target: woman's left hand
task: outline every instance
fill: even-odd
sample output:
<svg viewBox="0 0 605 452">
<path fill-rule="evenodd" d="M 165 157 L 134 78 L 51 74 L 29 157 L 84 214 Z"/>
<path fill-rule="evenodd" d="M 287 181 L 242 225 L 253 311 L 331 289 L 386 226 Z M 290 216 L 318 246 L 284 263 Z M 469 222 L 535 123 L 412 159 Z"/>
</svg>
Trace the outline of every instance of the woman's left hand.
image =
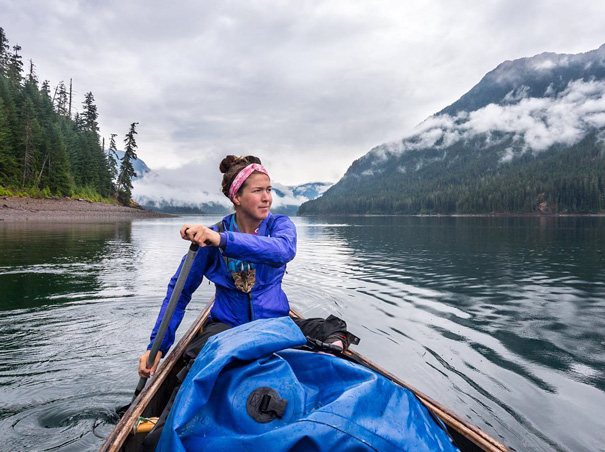
<svg viewBox="0 0 605 452">
<path fill-rule="evenodd" d="M 197 244 L 201 247 L 208 246 L 219 246 L 221 238 L 219 233 L 202 225 L 185 225 L 181 228 L 180 232 L 182 239 L 190 241 Z"/>
</svg>

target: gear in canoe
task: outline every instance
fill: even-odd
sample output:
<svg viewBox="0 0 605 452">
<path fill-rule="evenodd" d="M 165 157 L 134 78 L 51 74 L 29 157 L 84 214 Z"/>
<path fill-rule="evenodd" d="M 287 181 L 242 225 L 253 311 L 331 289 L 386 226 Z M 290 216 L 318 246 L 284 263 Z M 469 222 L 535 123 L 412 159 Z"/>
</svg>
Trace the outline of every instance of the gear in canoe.
<svg viewBox="0 0 605 452">
<path fill-rule="evenodd" d="M 361 365 L 330 355 L 295 349 L 308 343 L 305 337 L 290 317 L 254 321 L 219 334 L 209 340 L 185 379 L 165 425 L 156 451 L 222 450 L 305 451 L 343 450 L 418 451 L 457 451 L 448 434 L 411 392 L 395 384 L 383 376 Z"/>
</svg>

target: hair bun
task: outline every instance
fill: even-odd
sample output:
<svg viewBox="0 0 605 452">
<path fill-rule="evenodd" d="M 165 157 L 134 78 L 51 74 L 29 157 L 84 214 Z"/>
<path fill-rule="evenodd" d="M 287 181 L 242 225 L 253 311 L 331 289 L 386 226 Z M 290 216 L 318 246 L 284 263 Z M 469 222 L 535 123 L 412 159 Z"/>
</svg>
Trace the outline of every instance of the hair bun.
<svg viewBox="0 0 605 452">
<path fill-rule="evenodd" d="M 235 165 L 243 166 L 243 167 L 254 163 L 258 164 L 262 164 L 259 158 L 251 155 L 247 156 L 238 157 L 234 155 L 227 155 L 221 162 L 219 166 L 220 171 L 224 174 L 228 172 L 231 167 Z"/>
<path fill-rule="evenodd" d="M 221 173 L 223 173 L 223 177 L 221 185 L 222 187 L 222 191 L 228 198 L 228 192 L 230 187 L 238 173 L 247 166 L 254 163 L 262 165 L 260 158 L 251 155 L 239 157 L 232 155 L 227 155 L 221 162 L 219 166 Z"/>
<path fill-rule="evenodd" d="M 262 164 L 260 158 L 259 158 L 255 156 L 250 155 L 242 158 L 242 159 L 246 161 L 247 164 L 251 164 L 255 163 L 258 164 Z"/>
<path fill-rule="evenodd" d="M 233 155 L 227 155 L 221 162 L 219 166 L 221 173 L 226 173 L 233 164 L 237 163 L 238 159 L 239 160 L 237 156 Z"/>
</svg>

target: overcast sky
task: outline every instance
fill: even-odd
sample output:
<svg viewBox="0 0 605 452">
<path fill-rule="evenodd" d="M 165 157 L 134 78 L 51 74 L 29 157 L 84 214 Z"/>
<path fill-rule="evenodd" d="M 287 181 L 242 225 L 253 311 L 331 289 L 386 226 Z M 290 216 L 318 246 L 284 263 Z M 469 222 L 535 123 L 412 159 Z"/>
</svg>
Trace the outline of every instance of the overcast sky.
<svg viewBox="0 0 605 452">
<path fill-rule="evenodd" d="M 595 49 L 605 42 L 605 2 L 597 0 L 503 0 L 285 1 L 169 1 L 0 0 L 1 23 L 11 44 L 21 44 L 24 58 L 34 60 L 40 80 L 49 79 L 52 86 L 72 78 L 78 108 L 85 93 L 92 90 L 98 106 L 102 136 L 117 132 L 121 140 L 132 121 L 138 122 L 139 156 L 153 169 L 188 184 L 203 183 L 203 179 L 218 180 L 218 162 L 226 153 L 259 155 L 274 179 L 283 184 L 339 180 L 351 163 L 377 145 L 402 138 L 419 122 L 458 99 L 499 63 L 544 52 L 577 53 Z"/>
</svg>

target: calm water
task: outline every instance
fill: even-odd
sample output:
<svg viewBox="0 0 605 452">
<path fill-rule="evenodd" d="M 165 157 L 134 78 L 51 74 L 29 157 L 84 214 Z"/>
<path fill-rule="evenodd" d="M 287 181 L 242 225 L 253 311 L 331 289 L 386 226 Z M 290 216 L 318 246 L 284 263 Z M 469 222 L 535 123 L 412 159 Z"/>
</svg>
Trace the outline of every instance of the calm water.
<svg viewBox="0 0 605 452">
<path fill-rule="evenodd" d="M 293 306 L 308 316 L 340 315 L 362 340 L 357 350 L 517 450 L 605 451 L 605 218 L 375 218 L 341 219 L 294 219 L 299 233 L 298 257 L 289 265 L 284 285 Z M 179 226 L 186 222 L 216 223 L 218 216 L 100 224 L 0 224 L 0 451 L 46 450 L 79 451 L 98 449 L 115 421 L 114 407 L 127 403 L 137 382 L 137 358 L 144 349 L 168 281 L 187 246 L 178 236 Z M 181 334 L 212 296 L 213 288 L 205 282 L 196 294 L 180 330 Z"/>
</svg>

